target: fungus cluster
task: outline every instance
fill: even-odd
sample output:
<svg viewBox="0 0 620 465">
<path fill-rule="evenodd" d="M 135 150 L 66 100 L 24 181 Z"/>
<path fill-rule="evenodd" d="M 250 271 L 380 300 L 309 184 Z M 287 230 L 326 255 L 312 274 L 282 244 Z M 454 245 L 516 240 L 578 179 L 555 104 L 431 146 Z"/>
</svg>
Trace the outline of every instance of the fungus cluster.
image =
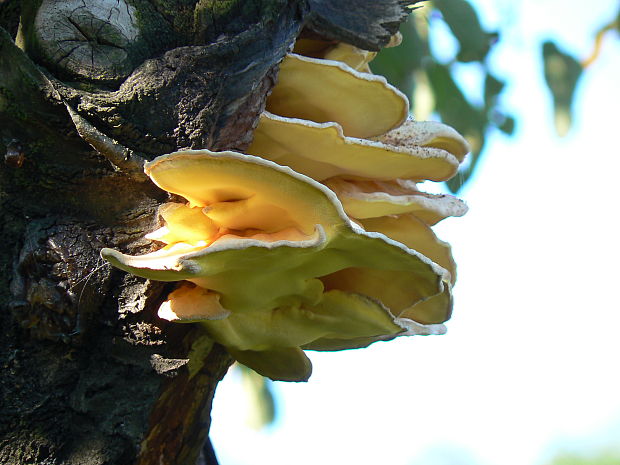
<svg viewBox="0 0 620 465">
<path fill-rule="evenodd" d="M 404 335 L 442 334 L 452 309 L 451 289 L 456 275 L 449 245 L 437 239 L 430 226 L 448 216 L 461 216 L 467 209 L 461 201 L 450 196 L 426 194 L 418 190 L 417 184 L 423 180 L 443 181 L 453 176 L 468 150 L 466 140 L 444 124 L 408 120 L 408 99 L 381 77 L 367 73 L 372 54 L 344 44 L 301 43 L 309 56 L 289 54 L 281 64 L 279 82 L 270 96 L 247 154 L 192 149 L 161 156 L 144 166 L 146 173 L 157 186 L 188 201 L 162 204 L 158 213 L 164 225 L 146 237 L 164 243 L 161 249 L 139 257 L 104 248 L 102 256 L 118 268 L 149 279 L 181 282 L 159 309 L 159 316 L 174 322 L 198 322 L 240 362 L 275 380 L 301 381 L 309 378 L 312 365 L 303 350 L 337 350 L 364 347 L 374 342 Z"/>
</svg>

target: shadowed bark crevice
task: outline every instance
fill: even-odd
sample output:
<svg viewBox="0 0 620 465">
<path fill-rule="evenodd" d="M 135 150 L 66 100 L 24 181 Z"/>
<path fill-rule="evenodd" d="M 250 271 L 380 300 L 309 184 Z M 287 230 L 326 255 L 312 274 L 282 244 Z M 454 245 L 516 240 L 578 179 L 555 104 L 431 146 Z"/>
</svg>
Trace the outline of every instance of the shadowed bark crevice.
<svg viewBox="0 0 620 465">
<path fill-rule="evenodd" d="M 0 26 L 8 31 L 11 37 L 15 37 L 18 29 L 21 10 L 21 4 L 20 0 L 3 0 L 0 4 Z"/>
</svg>

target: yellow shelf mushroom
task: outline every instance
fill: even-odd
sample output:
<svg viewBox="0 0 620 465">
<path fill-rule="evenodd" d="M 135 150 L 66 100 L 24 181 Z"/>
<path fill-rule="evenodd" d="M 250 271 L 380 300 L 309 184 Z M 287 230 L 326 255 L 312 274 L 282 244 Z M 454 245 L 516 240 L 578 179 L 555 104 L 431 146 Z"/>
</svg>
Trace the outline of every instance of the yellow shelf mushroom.
<svg viewBox="0 0 620 465">
<path fill-rule="evenodd" d="M 442 147 L 433 146 L 434 139 L 421 141 L 415 144 L 405 144 L 395 138 L 395 143 L 354 138 L 344 136 L 341 126 L 336 122 L 320 123 L 299 119 L 283 117 L 266 112 L 261 115 L 259 124 L 254 134 L 254 139 L 247 152 L 289 167 L 314 179 L 321 181 L 333 177 L 391 180 L 396 178 L 440 181 L 450 179 L 456 172 L 460 162 L 458 158 Z M 425 130 L 431 137 L 434 132 Z"/>
<path fill-rule="evenodd" d="M 345 135 L 350 137 L 367 138 L 381 135 L 399 126 L 406 120 L 409 110 L 408 99 L 398 90 L 389 84 L 383 77 L 357 71 L 345 64 L 337 61 L 316 59 L 294 54 L 290 54 L 285 57 L 280 66 L 278 82 L 267 101 L 267 110 L 271 113 L 287 117 L 304 119 L 320 123 L 325 122 L 339 122 Z"/>
<path fill-rule="evenodd" d="M 338 61 L 346 64 L 355 70 L 363 72 L 370 73 L 369 63 L 374 59 L 377 53 L 359 48 L 353 45 L 342 42 L 337 43 L 315 39 L 299 39 L 295 44 L 293 52 L 303 56 L 328 60 Z M 398 46 L 402 41 L 402 35 L 398 32 L 391 37 L 391 38 L 386 48 Z"/>
<path fill-rule="evenodd" d="M 354 347 L 403 334 L 430 334 L 443 332 L 443 322 L 451 315 L 450 272 L 420 253 L 378 232 L 366 231 L 350 221 L 334 193 L 321 184 L 288 168 L 257 157 L 230 152 L 213 152 L 203 150 L 178 152 L 159 157 L 145 166 L 145 173 L 161 188 L 186 198 L 188 203 L 167 203 L 159 209 L 165 225 L 148 236 L 166 243 L 162 249 L 142 256 L 130 256 L 111 249 L 103 249 L 101 255 L 116 267 L 145 278 L 166 281 L 189 281 L 170 294 L 160 309 L 160 316 L 172 321 L 201 322 L 213 339 L 225 346 L 239 361 L 274 379 L 303 380 L 309 376 L 310 364 L 299 347 Z M 427 302 L 438 301 L 430 307 Z"/>
<path fill-rule="evenodd" d="M 453 128 L 445 124 L 434 121 L 416 121 L 410 116 L 402 125 L 380 136 L 370 139 L 387 145 L 397 147 L 401 149 L 414 149 L 418 147 L 426 147 L 444 150 L 457 159 L 459 163 L 463 162 L 465 157 L 470 151 L 470 146 L 466 139 Z"/>
<path fill-rule="evenodd" d="M 446 242 L 439 240 L 428 224 L 412 214 L 403 214 L 364 219 L 359 221 L 366 231 L 378 232 L 409 247 L 418 251 L 445 269 L 450 272 L 450 280 L 453 285 L 456 280 L 456 265 L 452 257 L 450 244 Z"/>
<path fill-rule="evenodd" d="M 431 194 L 419 191 L 415 182 L 404 180 L 382 181 L 349 181 L 339 178 L 333 178 L 324 182 L 338 197 L 347 213 L 352 217 L 358 219 L 372 218 L 407 213 L 412 213 L 429 225 L 433 225 L 446 218 L 463 216 L 469 210 L 463 201 L 453 196 L 445 194 Z"/>
<path fill-rule="evenodd" d="M 427 194 L 418 190 L 416 182 L 426 180 L 439 181 L 449 179 L 454 176 L 469 150 L 469 146 L 464 138 L 449 126 L 436 122 L 416 122 L 409 119 L 402 126 L 371 140 L 345 137 L 338 123 L 317 123 L 310 121 L 283 117 L 264 112 L 261 118 L 248 152 L 287 166 L 327 185 L 338 197 L 348 215 L 357 219 L 412 213 L 431 225 L 449 216 L 462 216 L 468 210 L 464 202 L 452 196 Z"/>
<path fill-rule="evenodd" d="M 385 94 L 386 87 L 378 84 L 383 78 L 356 70 L 370 71 L 367 65 L 375 55 L 347 44 L 313 40 L 301 40 L 295 47 L 296 52 L 311 56 L 289 55 L 283 61 L 278 84 L 268 102 L 268 111 L 262 115 L 249 152 L 287 166 L 322 182 L 336 193 L 350 218 L 361 219 L 411 213 L 431 225 L 449 216 L 462 216 L 467 210 L 465 203 L 452 196 L 427 194 L 419 191 L 415 183 L 426 180 L 444 181 L 453 177 L 470 149 L 469 144 L 456 130 L 442 123 L 429 121 L 417 122 L 410 118 L 396 117 L 404 107 L 395 93 Z M 364 93 L 349 107 L 349 98 L 356 90 L 364 88 Z M 342 100 L 335 96 L 345 87 L 349 87 Z M 391 47 L 400 44 L 400 36 L 395 36 Z M 315 77 L 314 81 L 306 86 L 305 81 Z"/>
<path fill-rule="evenodd" d="M 181 282 L 160 306 L 159 317 L 176 322 L 198 322 L 212 339 L 225 346 L 234 358 L 261 374 L 277 380 L 307 381 L 312 367 L 303 350 L 339 350 L 364 347 L 372 343 L 405 335 L 443 334 L 452 310 L 452 288 L 457 274 L 449 245 L 439 240 L 429 226 L 449 216 L 462 216 L 468 207 L 456 197 L 419 192 L 417 183 L 424 180 L 443 181 L 454 176 L 470 147 L 454 129 L 436 122 L 415 122 L 407 118 L 409 105 L 405 96 L 382 78 L 369 73 L 368 63 L 375 55 L 347 44 L 307 41 L 298 43 L 295 50 L 314 57 L 289 54 L 281 64 L 278 84 L 274 88 L 247 155 L 233 152 L 182 151 L 164 155 L 145 165 L 145 172 L 157 186 L 188 201 L 162 204 L 158 213 L 163 225 L 145 237 L 164 243 L 161 250 L 135 257 L 110 249 L 102 249 L 101 256 L 120 269 L 150 279 Z"/>
</svg>

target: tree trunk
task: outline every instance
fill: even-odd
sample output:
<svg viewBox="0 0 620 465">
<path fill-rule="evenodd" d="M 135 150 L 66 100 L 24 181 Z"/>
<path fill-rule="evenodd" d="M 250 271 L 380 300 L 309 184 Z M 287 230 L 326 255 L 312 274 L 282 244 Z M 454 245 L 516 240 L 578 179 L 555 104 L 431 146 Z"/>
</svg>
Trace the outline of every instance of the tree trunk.
<svg viewBox="0 0 620 465">
<path fill-rule="evenodd" d="M 283 0 L 1 0 L 0 5 L 0 153 L 5 155 L 0 167 L 0 230 L 4 243 L 0 250 L 0 370 L 0 464 L 90 464 L 182 465 L 217 462 L 207 440 L 212 397 L 233 359 L 194 325 L 171 324 L 156 317 L 156 309 L 170 291 L 171 285 L 137 278 L 111 268 L 100 259 L 99 251 L 104 245 L 137 255 L 155 248 L 143 235 L 157 227 L 156 208 L 168 198 L 142 173 L 142 164 L 158 155 L 184 148 L 243 149 L 251 142 L 252 131 L 276 78 L 277 66 L 305 24 L 331 40 L 345 40 L 376 49 L 385 44 L 404 16 L 404 3 L 397 0 L 354 2 Z"/>
</svg>

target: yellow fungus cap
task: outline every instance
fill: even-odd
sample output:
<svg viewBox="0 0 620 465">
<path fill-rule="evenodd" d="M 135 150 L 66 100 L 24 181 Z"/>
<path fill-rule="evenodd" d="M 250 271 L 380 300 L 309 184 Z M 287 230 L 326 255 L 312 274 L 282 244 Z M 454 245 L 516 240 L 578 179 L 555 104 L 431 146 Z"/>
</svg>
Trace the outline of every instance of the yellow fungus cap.
<svg viewBox="0 0 620 465">
<path fill-rule="evenodd" d="M 229 317 L 231 312 L 222 307 L 219 301 L 219 294 L 183 281 L 183 284 L 170 294 L 167 299 L 160 307 L 158 311 L 158 316 L 169 321 L 177 321 L 190 322 L 206 320 L 217 320 Z"/>
<path fill-rule="evenodd" d="M 341 62 L 346 64 L 355 70 L 366 73 L 370 73 L 369 62 L 373 60 L 377 53 L 361 49 L 353 45 L 341 42 L 336 45 L 324 53 L 323 59 Z"/>
<path fill-rule="evenodd" d="M 448 152 L 457 159 L 459 163 L 463 162 L 466 155 L 471 150 L 469 144 L 464 137 L 451 127 L 442 123 L 434 121 L 416 121 L 409 117 L 400 127 L 396 128 L 385 134 L 371 139 L 389 145 L 405 148 L 424 147 L 430 147 L 444 150 Z"/>
<path fill-rule="evenodd" d="M 167 225 L 145 236 L 146 238 L 163 242 L 167 244 L 171 244 L 183 241 L 188 244 L 199 245 L 200 242 L 210 241 L 218 233 L 218 228 L 214 221 L 204 214 L 203 209 L 199 207 L 193 208 L 187 205 L 171 202 L 160 206 L 158 210 L 158 215 Z"/>
<path fill-rule="evenodd" d="M 421 253 L 436 263 L 450 272 L 450 283 L 453 284 L 456 280 L 456 265 L 453 259 L 450 245 L 446 242 L 440 240 L 428 225 L 413 214 L 404 214 L 397 216 L 393 215 L 359 220 L 364 229 L 368 231 L 379 232 Z"/>
<path fill-rule="evenodd" d="M 214 340 L 226 346 L 228 351 L 239 361 L 251 367 L 262 375 L 274 379 L 292 381 L 304 381 L 310 376 L 311 364 L 299 347 L 315 350 L 339 350 L 357 348 L 379 341 L 392 339 L 400 335 L 420 335 L 443 334 L 446 328 L 440 324 L 422 324 L 406 318 L 395 318 L 390 311 L 379 303 L 362 295 L 348 293 L 336 290 L 325 292 L 316 305 L 287 306 L 261 312 L 229 313 L 221 318 L 217 310 L 222 308 L 210 292 L 183 284 L 180 289 L 170 294 L 167 301 L 163 303 L 159 311 L 161 317 L 169 316 L 169 309 L 175 309 L 174 318 L 165 318 L 174 321 L 182 321 L 184 316 L 193 316 L 198 306 L 204 305 L 217 311 L 201 318 L 185 318 L 185 322 L 200 321 Z M 191 298 L 190 294 L 195 294 L 195 298 Z"/>
<path fill-rule="evenodd" d="M 267 111 L 282 116 L 305 119 L 317 122 L 337 122 L 342 126 L 344 134 L 351 137 L 366 138 L 381 135 L 401 125 L 408 115 L 409 107 L 407 98 L 382 77 L 356 71 L 347 65 L 336 61 L 315 59 L 289 53 L 281 63 L 278 82 L 267 101 Z"/>
<path fill-rule="evenodd" d="M 318 182 L 270 161 L 236 152 L 180 151 L 157 158 L 145 167 L 145 171 L 158 186 L 189 199 L 190 205 L 166 204 L 160 210 L 164 233 L 154 235 L 168 244 L 161 249 L 143 256 L 130 256 L 111 249 L 103 249 L 101 255 L 116 267 L 146 278 L 165 281 L 186 280 L 162 305 L 159 316 L 172 321 L 200 321 L 216 341 L 229 348 L 233 355 L 261 373 L 276 379 L 301 380 L 309 376 L 309 363 L 299 348 L 319 340 L 336 341 L 343 347 L 355 347 L 362 340 L 371 342 L 417 331 L 423 334 L 440 333 L 443 327 L 434 325 L 444 321 L 452 303 L 445 301 L 443 313 L 438 307 L 419 316 L 425 321 L 417 321 L 414 307 L 436 296 L 445 295 L 451 273 L 419 252 L 378 232 L 365 231 L 350 221 L 334 193 Z M 197 230 L 189 230 L 195 220 Z M 292 364 L 287 370 L 283 360 Z"/>
<path fill-rule="evenodd" d="M 457 171 L 460 161 L 452 154 L 440 147 L 416 145 L 408 141 L 396 140 L 392 144 L 349 137 L 345 137 L 338 123 L 317 123 L 305 120 L 282 117 L 266 112 L 261 115 L 259 124 L 254 134 L 254 140 L 247 152 L 289 167 L 298 172 L 320 181 L 336 176 L 347 178 L 360 178 L 386 180 L 398 178 L 441 181 L 451 178 Z M 424 140 L 428 139 L 428 135 L 432 131 L 425 131 Z"/>
<path fill-rule="evenodd" d="M 331 178 L 324 183 L 334 192 L 342 203 L 347 214 L 356 219 L 374 218 L 390 215 L 398 215 L 410 212 L 430 226 L 450 216 L 458 217 L 464 215 L 467 211 L 467 206 L 463 201 L 450 195 L 425 193 L 418 190 L 414 182 L 403 180 L 397 180 L 380 182 L 376 181 L 354 181 L 337 178 Z"/>
<path fill-rule="evenodd" d="M 307 234 L 312 234 L 315 224 L 337 224 L 347 221 L 339 205 L 333 205 L 334 196 L 330 191 L 307 182 L 307 178 L 289 169 L 259 158 L 233 152 L 214 152 L 203 151 L 183 151 L 161 156 L 145 165 L 145 172 L 160 188 L 186 198 L 192 207 L 201 207 L 204 214 L 218 226 L 236 230 L 253 229 L 271 232 L 293 227 Z"/>
<path fill-rule="evenodd" d="M 293 53 L 309 57 L 342 62 L 354 69 L 363 72 L 370 73 L 369 63 L 376 57 L 377 53 L 359 48 L 353 45 L 343 42 L 336 42 L 314 39 L 298 39 L 294 46 Z M 385 46 L 387 48 L 398 46 L 402 41 L 402 34 L 398 31 Z"/>
</svg>

